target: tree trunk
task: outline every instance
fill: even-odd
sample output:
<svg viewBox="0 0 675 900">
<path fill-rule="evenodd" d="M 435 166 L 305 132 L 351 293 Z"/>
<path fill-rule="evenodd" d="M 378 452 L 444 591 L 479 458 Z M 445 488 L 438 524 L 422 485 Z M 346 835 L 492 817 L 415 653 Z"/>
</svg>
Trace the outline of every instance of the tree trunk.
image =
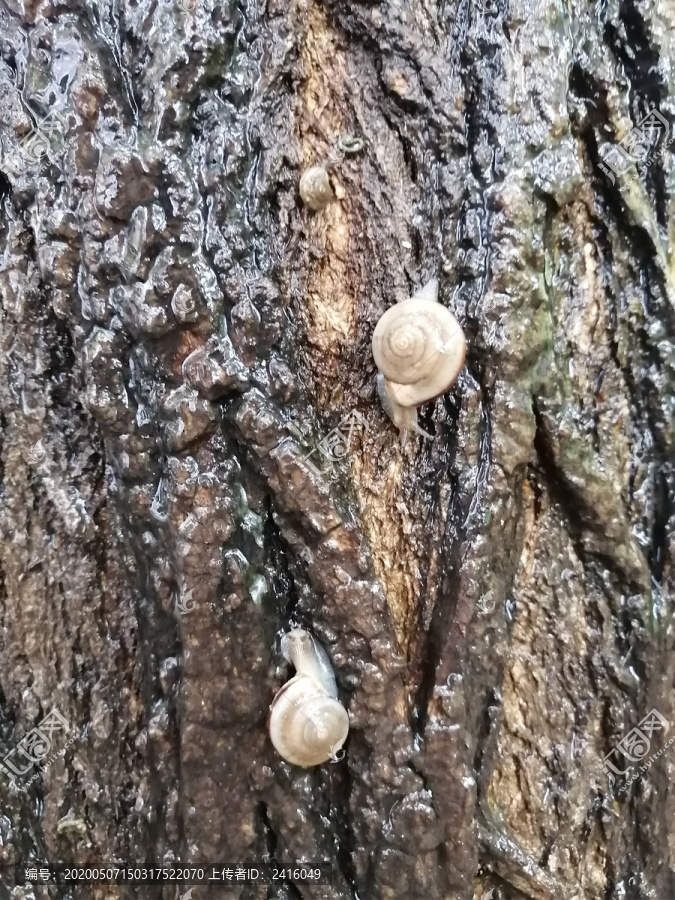
<svg viewBox="0 0 675 900">
<path fill-rule="evenodd" d="M 663 132 L 651 136 L 650 157 L 619 178 L 604 156 L 655 105 L 667 122 L 675 115 L 673 10 L 661 3 L 554 4 L 339 0 L 165 0 L 79 4 L 74 0 L 26 4 L 23 16 L 14 0 L 2 23 L 3 206 L 1 291 L 0 746 L 3 759 L 54 708 L 69 725 L 50 748 L 66 752 L 18 779 L 0 774 L 0 865 L 32 861 L 145 864 L 327 861 L 333 868 L 333 886 L 193 887 L 192 899 L 273 897 L 377 900 L 497 898 L 632 900 L 675 897 L 675 747 L 667 748 L 633 784 L 601 769 L 603 757 L 654 708 L 666 724 L 650 735 L 650 753 L 663 749 L 675 723 L 673 629 L 675 304 L 670 244 L 674 170 Z M 430 440 L 414 435 L 403 447 L 377 396 L 370 340 L 379 316 L 433 277 L 467 334 L 467 362 L 454 389 L 419 410 Z M 266 731 L 269 702 L 292 673 L 279 652 L 279 637 L 293 625 L 308 629 L 328 650 L 351 722 L 344 760 L 304 770 L 275 754 Z M 346 134 L 362 136 L 365 147 L 330 172 L 336 199 L 314 213 L 298 199 L 298 179 Z M 176 899 L 185 886 L 59 888 L 52 897 Z M 364 420 L 333 463 L 318 445 L 353 410 Z M 0 888 L 0 897 L 47 897 L 45 887 Z"/>
</svg>

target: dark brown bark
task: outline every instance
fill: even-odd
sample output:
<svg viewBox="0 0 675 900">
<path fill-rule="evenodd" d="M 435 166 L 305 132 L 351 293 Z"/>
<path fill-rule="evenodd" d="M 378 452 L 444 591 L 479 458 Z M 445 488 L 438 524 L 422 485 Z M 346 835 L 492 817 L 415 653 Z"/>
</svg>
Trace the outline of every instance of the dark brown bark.
<svg viewBox="0 0 675 900">
<path fill-rule="evenodd" d="M 497 898 L 628 900 L 675 897 L 674 750 L 666 750 L 625 795 L 599 768 L 604 755 L 653 708 L 675 726 L 673 634 L 675 298 L 670 251 L 673 160 L 668 152 L 619 181 L 600 170 L 601 155 L 653 106 L 672 116 L 670 13 L 652 4 L 569 5 L 330 2 L 151 2 L 78 6 L 74 0 L 8 10 L 3 26 L 0 107 L 4 154 L 0 324 L 1 492 L 0 748 L 3 757 L 55 706 L 78 738 L 24 793 L 0 775 L 0 864 L 24 860 L 148 863 L 329 860 L 335 870 L 333 887 L 284 886 L 269 896 L 373 900 Z M 452 391 L 421 409 L 421 424 L 435 439 L 400 441 L 377 401 L 370 338 L 383 310 L 434 277 L 468 335 L 467 365 Z M 288 675 L 277 640 L 291 624 L 309 628 L 327 647 L 352 724 L 344 761 L 304 771 L 276 756 L 265 730 L 269 702 Z M 298 202 L 298 177 L 345 133 L 362 135 L 366 146 L 334 173 L 335 202 L 312 214 Z M 369 432 L 323 477 L 307 467 L 306 455 L 352 409 L 365 416 Z M 50 133 L 50 155 L 28 160 L 35 122 L 58 107 L 66 125 Z M 72 897 L 151 897 L 151 889 L 81 887 Z M 261 897 L 264 890 L 194 888 L 192 897 Z M 44 888 L 11 889 L 7 897 L 43 897 Z"/>
</svg>

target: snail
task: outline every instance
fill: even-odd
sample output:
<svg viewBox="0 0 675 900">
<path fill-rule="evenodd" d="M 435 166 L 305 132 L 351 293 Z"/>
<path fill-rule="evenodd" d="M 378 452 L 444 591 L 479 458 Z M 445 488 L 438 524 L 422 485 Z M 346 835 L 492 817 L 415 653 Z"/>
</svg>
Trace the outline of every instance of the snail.
<svg viewBox="0 0 675 900">
<path fill-rule="evenodd" d="M 357 154 L 363 149 L 364 143 L 363 139 L 349 134 L 339 135 L 334 147 L 330 152 L 326 160 L 307 169 L 300 178 L 299 191 L 304 204 L 312 211 L 318 211 L 324 208 L 335 197 L 330 180 L 329 173 L 340 165 L 347 154 Z"/>
<path fill-rule="evenodd" d="M 400 302 L 386 311 L 377 323 L 372 340 L 373 356 L 379 372 L 377 379 L 378 395 L 385 411 L 399 429 L 403 444 L 409 430 L 428 438 L 433 437 L 418 426 L 416 408 L 448 391 L 458 377 L 464 363 L 466 344 L 461 326 L 453 314 L 438 302 L 438 280 L 433 279 L 408 299 Z"/>
<path fill-rule="evenodd" d="M 300 195 L 305 205 L 312 211 L 318 211 L 325 207 L 335 196 L 330 181 L 327 164 L 323 163 L 312 166 L 305 171 L 300 179 L 299 188 Z"/>
<path fill-rule="evenodd" d="M 282 637 L 281 648 L 282 654 L 296 668 L 296 675 L 277 692 L 271 705 L 268 724 L 270 736 L 275 749 L 287 762 L 304 767 L 318 765 L 336 757 L 348 735 L 349 715 L 339 701 L 335 677 L 325 651 L 309 633 L 302 629 L 294 629 Z"/>
</svg>

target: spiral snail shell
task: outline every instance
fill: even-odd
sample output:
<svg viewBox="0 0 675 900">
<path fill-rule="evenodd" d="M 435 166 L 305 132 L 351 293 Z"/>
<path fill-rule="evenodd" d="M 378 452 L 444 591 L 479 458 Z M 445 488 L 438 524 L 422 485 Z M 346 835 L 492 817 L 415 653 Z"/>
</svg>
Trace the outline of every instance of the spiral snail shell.
<svg viewBox="0 0 675 900">
<path fill-rule="evenodd" d="M 304 204 L 312 211 L 319 211 L 335 198 L 329 175 L 330 171 L 335 170 L 343 161 L 346 155 L 353 155 L 358 153 L 364 148 L 364 142 L 362 138 L 348 134 L 343 134 L 338 137 L 337 141 L 324 161 L 307 169 L 300 178 L 299 191 Z"/>
<path fill-rule="evenodd" d="M 304 204 L 312 211 L 318 211 L 324 208 L 334 198 L 334 194 L 326 166 L 321 164 L 312 166 L 305 171 L 301 177 L 299 185 L 299 192 Z"/>
<path fill-rule="evenodd" d="M 417 421 L 417 407 L 448 391 L 457 378 L 464 364 L 466 344 L 461 326 L 453 314 L 438 302 L 438 281 L 434 278 L 410 298 L 398 303 L 386 311 L 377 323 L 372 340 L 373 356 L 378 369 L 378 393 L 384 409 L 399 429 L 404 441 L 407 431 L 413 431 L 427 437 L 432 437 L 420 428 Z"/>
<path fill-rule="evenodd" d="M 325 651 L 308 632 L 302 629 L 294 629 L 283 637 L 281 645 L 282 652 L 286 659 L 294 665 L 297 674 L 278 691 L 271 705 L 268 724 L 270 736 L 275 749 L 287 762 L 304 767 L 318 765 L 336 756 L 346 739 L 349 728 L 348 713 L 338 700 L 335 677 Z"/>
</svg>

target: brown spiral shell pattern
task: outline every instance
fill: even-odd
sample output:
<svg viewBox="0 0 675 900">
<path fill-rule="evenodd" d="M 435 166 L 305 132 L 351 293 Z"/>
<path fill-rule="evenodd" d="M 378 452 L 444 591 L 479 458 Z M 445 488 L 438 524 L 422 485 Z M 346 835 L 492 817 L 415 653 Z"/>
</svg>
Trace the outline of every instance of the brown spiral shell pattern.
<svg viewBox="0 0 675 900">
<path fill-rule="evenodd" d="M 335 677 L 326 652 L 310 633 L 296 627 L 282 637 L 281 650 L 285 658 L 295 666 L 297 674 L 278 691 L 271 704 L 268 725 L 271 740 L 276 750 L 287 762 L 304 767 L 319 765 L 335 757 L 347 738 L 349 727 L 349 715 L 337 699 L 338 693 Z"/>
<path fill-rule="evenodd" d="M 328 203 L 334 199 L 334 194 L 326 168 L 322 165 L 314 165 L 306 170 L 301 177 L 299 185 L 299 192 L 304 204 L 312 211 L 318 211 L 324 208 Z"/>
<path fill-rule="evenodd" d="M 270 709 L 269 724 L 270 737 L 276 750 L 287 762 L 304 767 L 322 764 L 337 754 L 346 739 L 349 728 L 349 715 L 338 700 L 329 697 L 318 682 L 306 675 L 295 675 L 276 695 Z"/>
<path fill-rule="evenodd" d="M 373 335 L 372 347 L 375 363 L 387 381 L 387 391 L 399 406 L 416 407 L 446 392 L 456 380 L 464 363 L 466 347 L 464 335 L 459 322 L 449 310 L 430 297 L 435 295 L 438 284 L 431 282 L 414 296 L 388 309 L 378 322 Z"/>
</svg>

